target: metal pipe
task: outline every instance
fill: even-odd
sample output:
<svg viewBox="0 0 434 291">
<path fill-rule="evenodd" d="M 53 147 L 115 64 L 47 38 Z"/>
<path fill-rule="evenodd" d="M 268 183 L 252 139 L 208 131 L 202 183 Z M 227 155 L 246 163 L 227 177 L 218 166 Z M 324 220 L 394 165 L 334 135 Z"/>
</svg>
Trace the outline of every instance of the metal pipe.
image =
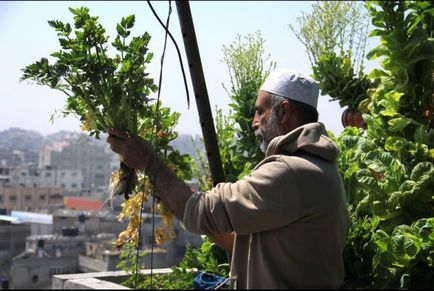
<svg viewBox="0 0 434 291">
<path fill-rule="evenodd" d="M 201 127 L 210 168 L 211 175 L 214 185 L 225 180 L 224 175 L 221 158 L 218 146 L 213 119 L 212 111 L 211 110 L 203 71 L 193 23 L 190 7 L 188 1 L 176 1 L 176 6 L 185 48 L 191 76 Z"/>
</svg>

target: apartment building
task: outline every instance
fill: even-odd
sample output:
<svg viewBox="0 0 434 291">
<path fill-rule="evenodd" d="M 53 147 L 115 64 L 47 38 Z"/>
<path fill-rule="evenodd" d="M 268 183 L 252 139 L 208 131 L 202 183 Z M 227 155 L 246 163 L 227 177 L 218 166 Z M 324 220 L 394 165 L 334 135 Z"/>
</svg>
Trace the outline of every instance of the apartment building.
<svg viewBox="0 0 434 291">
<path fill-rule="evenodd" d="M 60 274 L 77 273 L 79 270 L 79 255 L 84 253 L 86 242 L 100 242 L 114 239 L 112 234 L 102 234 L 86 236 L 79 235 L 76 228 L 69 228 L 64 230 L 62 234 L 28 236 L 26 242 L 26 251 L 23 253 L 13 258 L 10 276 L 10 284 L 12 289 L 51 289 L 51 282 L 53 274 Z"/>
<path fill-rule="evenodd" d="M 43 209 L 47 209 L 52 210 L 58 208 L 63 207 L 64 190 L 60 187 L 2 187 L 0 190 L 0 209 L 4 209 L 7 211 L 15 210 L 32 211 Z"/>
<path fill-rule="evenodd" d="M 0 215 L 0 278 L 9 278 L 9 271 L 11 263 L 12 258 L 17 255 L 21 253 L 25 250 L 25 245 L 26 237 L 30 235 L 31 231 L 31 227 L 29 223 L 21 223 L 17 218 L 9 217 L 11 216 Z"/>
<path fill-rule="evenodd" d="M 53 169 L 70 170 L 81 170 L 83 179 L 80 186 L 82 190 L 88 189 L 90 192 L 107 191 L 109 184 L 112 171 L 112 167 L 113 153 L 104 144 L 98 143 L 92 138 L 84 135 L 75 140 L 71 140 L 67 143 L 58 144 L 45 147 L 40 153 L 39 165 L 41 168 L 49 166 Z"/>
<path fill-rule="evenodd" d="M 3 180 L 7 181 L 3 185 L 27 187 L 62 187 L 67 193 L 79 195 L 83 181 L 83 176 L 81 170 L 61 169 L 53 169 L 49 166 L 42 168 L 27 164 L 13 167 L 0 167 L 0 178 L 4 176 Z"/>
<path fill-rule="evenodd" d="M 17 149 L 11 148 L 7 148 L 5 149 L 1 149 L 0 152 L 0 165 L 7 165 L 16 166 L 25 163 L 26 159 L 26 154 L 24 150 Z"/>
<path fill-rule="evenodd" d="M 112 246 L 112 242 L 117 238 L 118 234 L 126 229 L 129 221 L 118 221 L 115 214 L 107 210 L 96 211 L 65 209 L 58 209 L 52 213 L 52 234 L 36 235 L 28 236 L 26 240 L 22 236 L 21 241 L 26 243 L 24 252 L 12 259 L 12 267 L 9 275 L 11 288 L 22 289 L 28 288 L 32 289 L 50 288 L 51 279 L 54 274 L 62 274 L 93 271 L 114 270 L 119 262 L 119 251 Z M 181 227 L 179 221 L 175 221 L 173 225 L 177 238 L 157 246 L 153 250 L 153 258 L 154 267 L 170 267 L 180 262 L 184 255 L 186 243 L 196 248 L 200 246 L 202 241 L 200 236 L 188 232 Z M 142 250 L 149 254 L 152 241 L 152 224 L 158 227 L 161 222 L 161 216 L 144 213 L 142 223 Z M 140 261 L 146 266 L 150 265 L 151 256 L 147 255 Z M 20 217 L 24 217 L 24 213 L 14 212 Z M 48 219 L 44 216 L 44 221 Z"/>
</svg>

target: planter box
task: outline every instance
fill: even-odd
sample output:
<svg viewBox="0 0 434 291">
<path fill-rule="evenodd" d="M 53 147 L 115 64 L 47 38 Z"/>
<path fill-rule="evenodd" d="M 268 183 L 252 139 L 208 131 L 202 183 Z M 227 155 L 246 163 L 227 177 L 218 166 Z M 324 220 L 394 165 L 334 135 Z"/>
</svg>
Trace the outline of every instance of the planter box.
<svg viewBox="0 0 434 291">
<path fill-rule="evenodd" d="M 124 271 L 108 271 L 104 272 L 80 273 L 76 274 L 54 275 L 52 282 L 52 289 L 106 289 L 131 289 L 121 285 L 121 282 L 125 281 L 130 274 Z M 159 269 L 154 269 L 152 274 L 166 274 L 171 272 L 171 268 L 163 268 Z M 141 274 L 150 275 L 151 269 L 141 270 Z"/>
</svg>

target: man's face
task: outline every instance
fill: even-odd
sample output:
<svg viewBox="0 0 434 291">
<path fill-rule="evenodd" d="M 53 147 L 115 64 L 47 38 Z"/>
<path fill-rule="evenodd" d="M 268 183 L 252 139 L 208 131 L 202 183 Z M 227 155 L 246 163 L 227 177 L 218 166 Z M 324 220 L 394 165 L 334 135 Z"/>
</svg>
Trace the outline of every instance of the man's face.
<svg viewBox="0 0 434 291">
<path fill-rule="evenodd" d="M 263 91 L 259 91 L 255 106 L 255 115 L 252 123 L 252 127 L 255 131 L 255 135 L 261 140 L 261 150 L 265 153 L 268 146 L 270 142 L 274 137 L 282 135 L 283 133 L 278 119 L 276 110 L 272 109 L 270 100 L 269 93 Z"/>
</svg>

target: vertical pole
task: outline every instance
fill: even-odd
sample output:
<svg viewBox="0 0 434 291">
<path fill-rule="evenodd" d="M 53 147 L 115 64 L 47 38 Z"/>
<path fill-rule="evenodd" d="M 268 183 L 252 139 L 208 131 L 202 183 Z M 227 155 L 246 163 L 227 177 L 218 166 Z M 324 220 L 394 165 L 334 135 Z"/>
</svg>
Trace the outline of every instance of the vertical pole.
<svg viewBox="0 0 434 291">
<path fill-rule="evenodd" d="M 176 6 L 185 48 L 191 76 L 200 122 L 211 173 L 214 185 L 224 181 L 224 174 L 216 136 L 214 124 L 204 76 L 198 47 L 191 13 L 189 3 L 188 1 L 176 1 Z"/>
</svg>

